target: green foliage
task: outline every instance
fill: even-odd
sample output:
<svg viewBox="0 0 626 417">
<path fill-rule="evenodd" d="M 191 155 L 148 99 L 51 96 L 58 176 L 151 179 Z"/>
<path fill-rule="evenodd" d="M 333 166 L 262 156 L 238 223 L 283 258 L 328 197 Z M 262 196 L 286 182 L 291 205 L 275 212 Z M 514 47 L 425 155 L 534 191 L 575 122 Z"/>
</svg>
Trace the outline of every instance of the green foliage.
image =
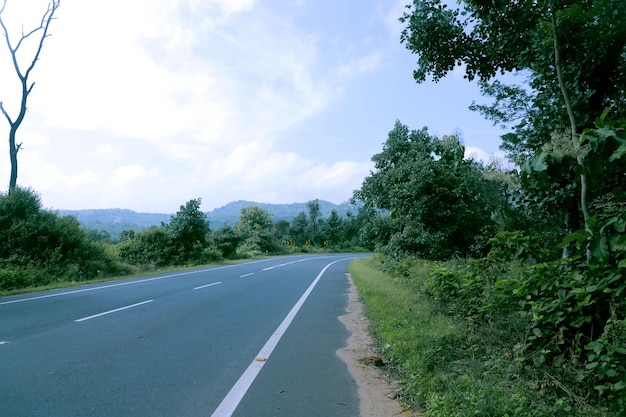
<svg viewBox="0 0 626 417">
<path fill-rule="evenodd" d="M 9 290 L 32 286 L 45 285 L 54 281 L 80 281 L 92 279 L 105 274 L 109 275 L 119 271 L 118 266 L 112 257 L 108 256 L 101 245 L 93 242 L 80 227 L 75 218 L 68 216 L 62 217 L 42 209 L 39 196 L 32 190 L 16 187 L 9 195 L 0 195 L 0 289 Z"/>
<path fill-rule="evenodd" d="M 412 361 L 404 360 L 398 364 L 404 371 L 419 365 L 421 370 L 405 375 L 406 383 L 431 415 L 465 415 L 462 410 L 478 410 L 478 415 L 529 415 L 546 416 L 554 414 L 613 416 L 624 415 L 626 393 L 626 305 L 623 301 L 626 293 L 626 268 L 595 261 L 590 264 L 578 257 L 537 263 L 547 253 L 536 240 L 519 232 L 502 232 L 490 240 L 491 250 L 483 259 L 431 263 L 412 257 L 395 260 L 391 258 L 374 258 L 380 266 L 391 273 L 419 302 L 428 303 L 431 312 L 437 312 L 464 326 L 465 342 L 459 346 L 454 344 L 449 347 L 455 354 L 437 352 L 442 362 L 433 362 L 431 348 L 418 344 L 420 350 L 412 352 Z M 413 334 L 411 322 L 397 321 L 392 325 L 406 328 L 389 333 L 386 340 L 401 338 L 397 333 Z M 491 378 L 503 378 L 515 378 L 515 393 L 505 392 Z M 497 404 L 499 397 L 513 395 L 521 401 L 513 409 Z M 404 311 L 401 303 L 387 299 L 387 305 L 401 317 Z M 534 413 L 524 414 L 526 401 L 542 404 Z M 463 399 L 449 395 L 449 385 L 467 394 Z M 469 362 L 466 356 L 482 355 L 480 364 Z M 424 384 L 429 384 L 429 395 L 423 396 Z M 450 376 L 450 369 L 464 371 Z M 425 369 L 433 374 L 424 380 Z M 503 356 L 494 359 L 494 352 Z M 423 332 L 423 324 L 416 326 Z M 481 377 L 471 376 L 476 371 Z M 447 382 L 434 384 L 433 380 Z"/>
<path fill-rule="evenodd" d="M 210 240 L 213 246 L 214 246 L 220 251 L 223 258 L 228 259 L 232 257 L 236 253 L 237 247 L 241 241 L 241 237 L 229 226 L 222 226 L 224 227 L 215 230 L 211 233 Z"/>
<path fill-rule="evenodd" d="M 152 265 L 157 267 L 177 265 L 200 265 L 221 259 L 221 248 L 213 249 L 209 247 L 208 237 L 210 232 L 209 225 L 205 215 L 200 209 L 201 199 L 194 199 L 181 206 L 179 211 L 171 218 L 169 224 L 163 224 L 159 227 L 155 226 L 141 232 L 124 234 L 124 239 L 120 245 L 119 256 L 121 260 L 131 265 L 144 266 Z"/>
<path fill-rule="evenodd" d="M 418 131 L 409 131 L 408 127 L 398 122 L 390 133 L 382 152 L 373 156 L 375 171 L 365 179 L 361 189 L 355 192 L 355 198 L 361 200 L 367 208 L 389 211 L 388 218 L 373 225 L 376 239 L 390 253 L 394 251 L 399 258 L 408 253 L 431 259 L 444 259 L 454 256 L 466 256 L 483 251 L 487 236 L 491 236 L 495 226 L 491 216 L 495 209 L 485 193 L 487 181 L 483 175 L 483 167 L 471 160 L 464 159 L 464 148 L 457 137 L 449 136 L 438 139 L 430 136 L 425 128 Z"/>
<path fill-rule="evenodd" d="M 293 238 L 298 245 L 304 245 L 307 239 L 307 231 L 308 223 L 306 213 L 302 211 L 294 218 L 290 226 L 290 233 Z"/>
<path fill-rule="evenodd" d="M 487 242 L 492 246 L 486 257 L 489 261 L 499 263 L 505 263 L 515 261 L 525 261 L 529 263 L 535 260 L 540 260 L 546 257 L 550 252 L 535 239 L 529 236 L 520 231 L 509 232 L 505 231 L 498 233 Z"/>
<path fill-rule="evenodd" d="M 210 230 L 208 221 L 206 219 L 206 215 L 200 210 L 201 198 L 189 200 L 185 205 L 181 206 L 179 211 L 175 215 L 171 217 L 170 222 L 168 227 L 171 232 L 171 238 L 174 244 L 178 246 L 184 251 L 191 251 L 193 247 L 198 246 L 202 247 L 206 245 L 207 236 Z"/>
<path fill-rule="evenodd" d="M 235 223 L 234 228 L 235 232 L 241 237 L 242 241 L 241 248 L 242 252 L 256 252 L 263 253 L 267 251 L 273 251 L 274 247 L 273 232 L 273 216 L 267 211 L 257 206 L 249 206 L 241 209 L 241 213 L 239 221 Z"/>
<path fill-rule="evenodd" d="M 153 265 L 158 267 L 162 266 L 173 265 L 177 254 L 176 250 L 171 241 L 171 232 L 167 229 L 154 226 L 150 228 L 135 234 L 133 238 L 124 242 L 121 247 L 119 256 L 122 261 L 134 265 Z"/>
<path fill-rule="evenodd" d="M 575 380 L 584 386 L 589 396 L 595 388 L 599 397 L 614 402 L 617 391 L 621 391 L 626 375 L 626 350 L 614 347 L 625 346 L 626 340 L 621 324 L 626 314 L 626 307 L 623 301 L 626 290 L 626 275 L 623 270 L 608 269 L 598 265 L 588 265 L 576 259 L 563 259 L 558 261 L 530 266 L 515 293 L 523 309 L 527 311 L 531 320 L 529 329 L 528 348 L 534 352 L 534 362 L 540 364 L 546 363 L 553 367 L 560 369 L 573 362 L 581 365 L 574 375 Z M 619 406 L 624 407 L 623 401 Z"/>
<path fill-rule="evenodd" d="M 376 256 L 370 259 L 353 261 L 350 265 L 350 272 L 358 288 L 360 297 L 364 301 L 372 332 L 379 346 L 380 352 L 389 359 L 388 369 L 402 382 L 402 398 L 429 416 L 493 416 L 542 417 L 568 415 L 574 417 L 615 416 L 619 414 L 608 414 L 605 409 L 578 404 L 575 398 L 568 397 L 543 374 L 527 367 L 522 346 L 526 333 L 526 318 L 518 314 L 498 315 L 488 321 L 466 320 L 441 309 L 441 305 L 419 289 L 424 287 L 434 274 L 446 279 L 455 273 L 443 269 L 440 263 L 435 264 L 412 258 L 396 262 L 384 257 Z M 394 275 L 380 271 L 383 267 L 401 273 Z"/>
<path fill-rule="evenodd" d="M 516 123 L 514 131 L 504 136 L 504 146 L 519 163 L 546 143 L 553 132 L 569 124 L 554 66 L 554 46 L 551 13 L 555 12 L 563 78 L 579 127 L 591 127 L 594 121 L 608 106 L 615 105 L 622 118 L 625 107 L 626 61 L 623 51 L 626 41 L 626 13 L 618 0 L 589 1 L 585 0 L 544 2 L 496 0 L 488 3 L 478 0 L 465 1 L 453 7 L 441 0 L 414 0 L 401 20 L 406 25 L 400 39 L 410 51 L 418 55 L 417 68 L 414 73 L 415 80 L 422 83 L 429 74 L 435 81 L 440 79 L 462 64 L 468 80 L 476 78 L 481 80 L 483 94 L 495 98 L 491 106 L 473 106 L 496 124 Z M 524 72 L 530 86 L 507 86 L 497 80 L 490 85 L 498 73 Z M 594 54 L 580 54 L 581 50 L 594 51 Z"/>
</svg>

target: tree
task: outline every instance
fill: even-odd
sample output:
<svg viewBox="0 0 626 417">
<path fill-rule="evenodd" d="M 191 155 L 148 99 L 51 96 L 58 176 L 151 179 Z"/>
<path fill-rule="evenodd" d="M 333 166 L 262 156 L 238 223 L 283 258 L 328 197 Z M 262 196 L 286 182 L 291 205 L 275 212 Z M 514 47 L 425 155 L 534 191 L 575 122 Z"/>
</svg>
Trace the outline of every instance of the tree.
<svg viewBox="0 0 626 417">
<path fill-rule="evenodd" d="M 319 203 L 318 199 L 307 202 L 307 206 L 309 211 L 309 215 L 310 239 L 317 242 L 319 235 L 319 229 L 318 220 L 321 216 Z"/>
<path fill-rule="evenodd" d="M 241 213 L 239 221 L 234 224 L 234 230 L 243 238 L 245 249 L 252 250 L 269 251 L 273 249 L 273 241 L 272 237 L 273 229 L 273 215 L 258 206 L 254 205 L 252 206 L 241 208 Z"/>
<path fill-rule="evenodd" d="M 330 215 L 327 220 L 326 225 L 326 231 L 327 237 L 331 245 L 337 245 L 344 242 L 345 235 L 345 231 L 344 224 L 342 220 L 335 209 L 332 209 Z"/>
<path fill-rule="evenodd" d="M 465 65 L 465 76 L 470 80 L 477 78 L 484 94 L 496 98 L 492 105 L 471 105 L 489 119 L 504 126 L 515 124 L 512 132 L 504 135 L 502 147 L 530 175 L 527 191 L 535 193 L 533 199 L 564 212 L 570 230 L 584 227 L 592 215 L 590 208 L 594 200 L 603 199 L 611 190 L 606 184 L 623 177 L 621 167 L 616 164 L 604 171 L 602 177 L 589 177 L 585 157 L 590 147 L 582 134 L 587 129 L 593 129 L 596 122 L 609 107 L 615 119 L 626 117 L 626 10 L 619 0 L 566 0 L 520 1 L 496 0 L 488 2 L 473 0 L 463 2 L 456 8 L 449 7 L 438 0 L 416 0 L 401 21 L 407 24 L 401 39 L 408 49 L 419 55 L 415 78 L 420 83 L 430 74 L 436 81 L 459 65 Z M 506 86 L 495 78 L 498 73 L 521 72 L 527 75 L 528 86 Z M 557 199 L 553 198 L 554 188 L 558 188 Z"/>
<path fill-rule="evenodd" d="M 19 109 L 15 118 L 10 116 L 2 101 L 0 101 L 0 110 L 8 122 L 9 126 L 9 152 L 11 165 L 11 169 L 9 185 L 9 194 L 15 188 L 17 183 L 18 167 L 17 155 L 23 143 L 16 143 L 17 131 L 24 119 L 27 109 L 27 100 L 35 84 L 34 82 L 30 82 L 29 78 L 38 60 L 42 50 L 44 41 L 48 35 L 49 27 L 60 4 L 60 0 L 51 0 L 40 22 L 39 26 L 27 32 L 22 31 L 21 36 L 17 42 L 12 41 L 8 31 L 4 17 L 8 0 L 3 0 L 0 9 L 0 23 L 13 66 L 20 83 L 20 92 Z M 32 38 L 36 42 L 34 57 L 25 65 L 20 62 L 18 55 L 20 49 L 23 45 Z"/>
<path fill-rule="evenodd" d="M 210 230 L 206 215 L 200 210 L 201 198 L 189 200 L 185 205 L 181 205 L 179 211 L 170 219 L 169 228 L 171 231 L 173 241 L 177 243 L 182 249 L 189 250 L 194 246 L 205 246 L 207 239 L 207 235 Z"/>
<path fill-rule="evenodd" d="M 221 253 L 222 257 L 227 259 L 236 253 L 237 247 L 241 241 L 241 237 L 236 233 L 232 227 L 226 225 L 221 228 L 214 230 L 211 234 L 211 239 L 212 243 Z"/>
<path fill-rule="evenodd" d="M 16 187 L 11 194 L 0 194 L 0 289 L 11 289 L 48 284 L 57 281 L 78 281 L 91 279 L 102 273 L 106 274 L 119 272 L 114 260 L 104 251 L 103 246 L 93 242 L 80 227 L 79 223 L 75 217 L 71 216 L 60 217 L 55 213 L 43 209 L 39 195 L 32 190 Z"/>
<path fill-rule="evenodd" d="M 456 255 L 465 256 L 479 254 L 495 229 L 491 218 L 492 208 L 484 193 L 483 167 L 471 160 L 464 160 L 464 148 L 456 136 L 448 136 L 438 139 L 430 136 L 426 128 L 411 131 L 398 121 L 390 133 L 381 153 L 374 155 L 375 171 L 363 181 L 362 188 L 355 193 L 355 198 L 362 200 L 366 208 L 388 211 L 388 216 L 376 221 L 378 230 L 373 234 L 384 237 L 386 233 L 389 237 L 385 249 L 400 255 L 412 254 L 431 259 L 444 259 Z"/>
<path fill-rule="evenodd" d="M 286 220 L 280 220 L 274 224 L 274 238 L 278 241 L 284 241 L 288 239 L 289 237 L 290 223 Z"/>
<path fill-rule="evenodd" d="M 298 245 L 304 245 L 307 238 L 307 234 L 308 224 L 306 213 L 302 211 L 292 220 L 290 227 L 290 233 L 293 238 Z"/>
</svg>

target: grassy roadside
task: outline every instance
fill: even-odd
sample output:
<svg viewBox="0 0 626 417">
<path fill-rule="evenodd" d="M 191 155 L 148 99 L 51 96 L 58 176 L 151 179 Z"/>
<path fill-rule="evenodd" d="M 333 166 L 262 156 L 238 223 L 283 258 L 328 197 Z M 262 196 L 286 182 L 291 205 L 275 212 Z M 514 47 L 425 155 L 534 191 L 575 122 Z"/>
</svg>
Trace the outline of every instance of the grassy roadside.
<svg viewBox="0 0 626 417">
<path fill-rule="evenodd" d="M 414 265 L 408 275 L 394 275 L 384 272 L 379 259 L 375 257 L 351 261 L 350 271 L 371 324 L 371 331 L 380 351 L 389 361 L 389 367 L 403 383 L 405 401 L 417 409 L 423 410 L 427 416 L 439 417 L 483 416 L 504 417 L 582 416 L 603 415 L 588 409 L 578 409 L 545 391 L 542 385 L 549 376 L 534 373 L 525 363 L 521 352 L 516 351 L 517 341 L 524 339 L 525 325 L 512 317 L 499 318 L 489 325 L 479 325 L 445 313 L 437 303 L 421 291 L 431 265 L 425 263 Z"/>
<path fill-rule="evenodd" d="M 227 260 L 203 265 L 189 266 L 179 266 L 156 268 L 149 268 L 136 272 L 124 275 L 112 276 L 106 276 L 89 280 L 75 281 L 59 281 L 40 286 L 32 286 L 10 290 L 0 290 L 0 297 L 53 290 L 95 284 L 125 280 L 160 274 L 167 274 L 176 273 L 219 266 L 235 264 L 253 260 L 269 258 L 269 256 L 258 256 L 244 259 L 232 260 Z"/>
</svg>

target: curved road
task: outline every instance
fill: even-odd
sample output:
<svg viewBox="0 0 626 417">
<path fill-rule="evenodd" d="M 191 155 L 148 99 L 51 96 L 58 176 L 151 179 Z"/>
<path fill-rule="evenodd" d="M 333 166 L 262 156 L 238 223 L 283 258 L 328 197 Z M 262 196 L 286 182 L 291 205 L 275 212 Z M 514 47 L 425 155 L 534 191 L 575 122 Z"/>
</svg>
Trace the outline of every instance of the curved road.
<svg viewBox="0 0 626 417">
<path fill-rule="evenodd" d="M 84 286 L 61 290 L 0 298 L 0 415 L 14 417 L 58 416 L 235 417 L 352 417 L 360 415 L 356 384 L 335 352 L 345 345 L 349 334 L 337 317 L 345 313 L 348 284 L 346 273 L 349 260 L 359 255 L 308 255 L 272 258 L 233 265 Z"/>
</svg>

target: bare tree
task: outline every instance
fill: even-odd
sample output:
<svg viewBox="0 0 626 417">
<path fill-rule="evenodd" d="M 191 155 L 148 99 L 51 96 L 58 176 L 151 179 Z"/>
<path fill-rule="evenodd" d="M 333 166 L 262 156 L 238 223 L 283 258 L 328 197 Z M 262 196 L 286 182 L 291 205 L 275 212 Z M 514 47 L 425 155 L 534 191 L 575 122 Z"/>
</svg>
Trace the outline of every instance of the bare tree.
<svg viewBox="0 0 626 417">
<path fill-rule="evenodd" d="M 39 58 L 45 38 L 48 37 L 48 29 L 60 4 L 60 0 L 50 0 L 46 11 L 42 18 L 38 27 L 26 32 L 22 29 L 21 36 L 17 43 L 13 43 L 10 37 L 3 15 L 8 0 L 2 0 L 2 6 L 0 9 L 0 24 L 13 65 L 16 74 L 21 84 L 21 97 L 19 111 L 14 119 L 9 114 L 0 100 L 0 110 L 7 120 L 10 126 L 9 137 L 9 152 L 11 165 L 11 169 L 9 185 L 9 194 L 16 187 L 18 168 L 17 154 L 23 143 L 16 144 L 16 134 L 18 129 L 22 123 L 27 110 L 27 99 L 34 86 L 34 82 L 29 82 L 29 77 Z M 18 52 L 25 42 L 34 37 L 36 44 L 36 48 L 34 56 L 32 60 L 24 70 L 18 61 Z"/>
</svg>

